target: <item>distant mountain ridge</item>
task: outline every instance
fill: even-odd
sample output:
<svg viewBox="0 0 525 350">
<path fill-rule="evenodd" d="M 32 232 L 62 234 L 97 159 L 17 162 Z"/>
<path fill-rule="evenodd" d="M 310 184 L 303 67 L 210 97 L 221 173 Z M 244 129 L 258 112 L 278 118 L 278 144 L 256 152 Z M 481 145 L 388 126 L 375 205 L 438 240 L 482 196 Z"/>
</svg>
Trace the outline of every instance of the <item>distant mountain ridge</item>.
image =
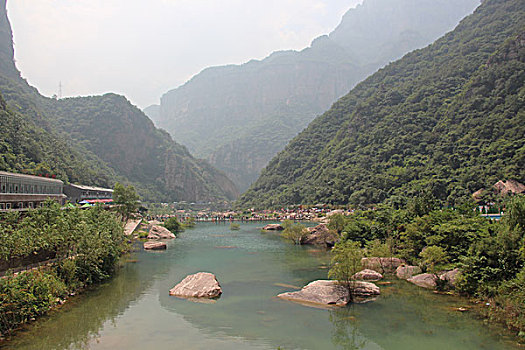
<svg viewBox="0 0 525 350">
<path fill-rule="evenodd" d="M 340 97 L 347 93 L 355 84 L 389 62 L 416 48 L 427 45 L 454 27 L 459 21 L 479 4 L 479 0 L 366 0 L 363 4 L 347 12 L 341 23 L 332 33 L 315 39 L 310 47 L 302 51 L 283 51 L 274 53 L 262 61 L 252 61 L 239 66 L 212 67 L 204 70 L 182 86 L 168 92 L 162 97 L 160 106 L 149 110 L 150 116 L 158 126 L 164 128 L 199 157 L 203 157 L 230 176 L 241 190 L 245 190 L 258 176 L 260 171 L 277 152 L 283 149 L 287 142 Z"/>
<path fill-rule="evenodd" d="M 6 10 L 6 1 L 2 0 L 0 10 L 0 94 L 7 103 L 2 103 L 0 130 L 0 170 L 32 172 L 52 172 L 65 181 L 78 182 L 90 185 L 111 186 L 117 181 L 134 184 L 145 200 L 154 201 L 182 201 L 201 202 L 231 200 L 238 196 L 238 190 L 226 175 L 211 166 L 205 161 L 193 158 L 185 147 L 173 141 L 170 135 L 154 126 L 152 121 L 141 111 L 130 103 L 125 97 L 112 94 L 56 100 L 43 97 L 21 77 L 14 64 L 12 34 Z"/>
<path fill-rule="evenodd" d="M 407 198 L 426 192 L 451 205 L 457 205 L 472 198 L 472 194 L 481 188 L 489 188 L 499 180 L 525 181 L 525 10 L 522 0 L 486 0 L 474 13 L 463 20 L 454 31 L 450 32 L 430 46 L 413 52 L 373 74 L 334 104 L 332 108 L 316 119 L 271 161 L 255 184 L 237 201 L 240 207 L 269 207 L 277 205 L 328 203 L 354 206 L 375 204 L 387 201 L 394 205 L 404 206 Z"/>
</svg>

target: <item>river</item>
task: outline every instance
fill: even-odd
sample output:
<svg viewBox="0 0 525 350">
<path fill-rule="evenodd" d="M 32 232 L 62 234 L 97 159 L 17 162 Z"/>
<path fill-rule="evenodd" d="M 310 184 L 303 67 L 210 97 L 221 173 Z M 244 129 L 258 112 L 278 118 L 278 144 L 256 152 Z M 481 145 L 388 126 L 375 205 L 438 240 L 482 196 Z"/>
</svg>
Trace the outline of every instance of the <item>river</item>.
<svg viewBox="0 0 525 350">
<path fill-rule="evenodd" d="M 252 349 L 424 349 L 487 350 L 516 349 L 511 338 L 501 334 L 498 329 L 486 326 L 469 312 L 461 313 L 452 309 L 464 305 L 464 300 L 433 293 L 394 279 L 392 285 L 380 287 L 382 294 L 376 301 L 335 309 L 313 308 L 274 298 L 278 293 L 294 290 L 292 286 L 300 287 L 313 280 L 326 278 L 329 259 L 327 252 L 316 248 L 295 246 L 283 241 L 274 233 L 260 233 L 261 223 L 242 224 L 240 231 L 231 231 L 228 224 L 199 224 L 168 243 L 168 251 L 148 252 L 138 249 L 111 281 L 70 301 L 61 309 L 27 327 L 16 335 L 11 342 L 4 344 L 4 349 Z M 223 289 L 223 294 L 217 302 L 198 303 L 169 296 L 168 291 L 187 275 L 200 271 L 211 272 L 216 275 Z"/>
</svg>

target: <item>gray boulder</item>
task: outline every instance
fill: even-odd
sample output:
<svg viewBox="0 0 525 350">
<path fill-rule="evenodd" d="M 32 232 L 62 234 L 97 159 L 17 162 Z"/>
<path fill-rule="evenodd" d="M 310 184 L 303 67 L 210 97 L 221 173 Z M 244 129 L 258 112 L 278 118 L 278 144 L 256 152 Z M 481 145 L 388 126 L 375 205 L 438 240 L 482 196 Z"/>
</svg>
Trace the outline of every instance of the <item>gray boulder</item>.
<svg viewBox="0 0 525 350">
<path fill-rule="evenodd" d="M 279 294 L 278 297 L 284 299 L 299 302 L 326 305 L 344 306 L 348 304 L 351 300 L 349 291 L 347 287 L 333 280 L 318 280 L 310 283 L 299 291 Z M 378 287 L 372 283 L 357 281 L 352 282 L 353 296 L 366 297 L 379 295 L 380 291 Z"/>
<path fill-rule="evenodd" d="M 377 281 L 383 279 L 383 275 L 373 270 L 367 269 L 365 269 L 353 275 L 353 279 L 356 280 L 373 281 Z"/>
<path fill-rule="evenodd" d="M 414 275 L 421 274 L 422 271 L 420 267 L 416 266 L 399 266 L 396 270 L 396 276 L 400 279 L 408 279 L 414 276 Z"/>
<path fill-rule="evenodd" d="M 340 241 L 340 237 L 336 232 L 329 230 L 326 224 L 321 224 L 307 229 L 309 233 L 304 240 L 302 244 L 311 245 L 323 245 L 327 247 L 332 247 Z"/>
<path fill-rule="evenodd" d="M 433 274 L 427 273 L 422 274 L 416 275 L 408 279 L 407 281 L 421 287 L 429 289 L 433 289 L 436 287 L 436 283 L 435 278 L 437 277 Z"/>
<path fill-rule="evenodd" d="M 169 294 L 175 296 L 186 298 L 217 298 L 223 293 L 220 285 L 216 278 L 216 276 L 210 273 L 200 272 L 186 277 L 178 284 L 170 290 Z"/>
<path fill-rule="evenodd" d="M 173 233 L 164 227 L 162 226 L 157 225 L 153 225 L 150 230 L 148 237 L 148 239 L 175 239 L 176 237 Z"/>
<path fill-rule="evenodd" d="M 456 269 L 449 271 L 446 272 L 440 275 L 440 279 L 446 281 L 450 286 L 455 287 L 456 280 L 460 272 L 460 271 L 457 267 Z"/>
<path fill-rule="evenodd" d="M 280 231 L 284 230 L 283 226 L 280 224 L 269 224 L 265 226 L 264 225 L 263 230 L 271 230 Z"/>
<path fill-rule="evenodd" d="M 398 267 L 406 263 L 403 259 L 396 258 L 392 257 L 371 257 L 367 258 L 362 258 L 361 263 L 363 268 L 377 271 L 381 271 L 383 273 L 391 273 L 395 271 Z"/>
</svg>

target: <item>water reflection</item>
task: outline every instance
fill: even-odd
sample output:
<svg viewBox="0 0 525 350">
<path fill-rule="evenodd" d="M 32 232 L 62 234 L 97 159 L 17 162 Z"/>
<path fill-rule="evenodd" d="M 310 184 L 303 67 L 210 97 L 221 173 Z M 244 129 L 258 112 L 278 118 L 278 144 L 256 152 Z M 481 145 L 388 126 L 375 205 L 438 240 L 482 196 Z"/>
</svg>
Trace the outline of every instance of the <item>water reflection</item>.
<svg viewBox="0 0 525 350">
<path fill-rule="evenodd" d="M 111 281 L 95 288 L 78 297 L 71 299 L 61 310 L 54 312 L 35 323 L 26 327 L 15 335 L 13 341 L 3 344 L 2 349 L 37 349 L 41 350 L 50 349 L 89 349 L 91 343 L 99 337 L 99 333 L 108 322 L 115 324 L 117 318 L 121 315 L 150 287 L 155 274 L 146 266 L 140 269 L 137 268 L 137 263 L 127 263 Z M 133 259 L 132 256 L 125 259 Z"/>
</svg>

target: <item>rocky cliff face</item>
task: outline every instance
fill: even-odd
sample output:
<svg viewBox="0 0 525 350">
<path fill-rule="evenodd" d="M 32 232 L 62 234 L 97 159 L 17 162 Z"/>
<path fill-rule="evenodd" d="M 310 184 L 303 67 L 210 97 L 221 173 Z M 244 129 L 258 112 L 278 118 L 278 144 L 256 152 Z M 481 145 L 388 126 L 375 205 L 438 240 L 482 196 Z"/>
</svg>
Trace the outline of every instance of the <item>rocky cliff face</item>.
<svg viewBox="0 0 525 350">
<path fill-rule="evenodd" d="M 317 38 L 310 47 L 300 52 L 291 51 L 277 52 L 262 61 L 251 61 L 243 65 L 218 67 L 206 69 L 182 86 L 165 94 L 162 98 L 159 115 L 151 114 L 157 125 L 167 130 L 197 155 L 208 159 L 211 163 L 227 173 L 236 183 L 241 190 L 245 190 L 257 177 L 260 171 L 276 153 L 283 149 L 284 145 L 318 115 L 330 107 L 332 103 L 345 94 L 358 82 L 382 66 L 411 50 L 427 45 L 453 27 L 479 4 L 479 0 L 446 0 L 430 1 L 398 0 L 394 2 L 385 0 L 365 0 L 364 4 L 348 12 L 339 26 L 330 35 Z"/>
<path fill-rule="evenodd" d="M 20 74 L 15 66 L 14 60 L 13 37 L 11 28 L 7 14 L 6 7 L 6 0 L 0 0 L 0 70 L 7 76 L 11 78 L 19 78 Z"/>
</svg>

